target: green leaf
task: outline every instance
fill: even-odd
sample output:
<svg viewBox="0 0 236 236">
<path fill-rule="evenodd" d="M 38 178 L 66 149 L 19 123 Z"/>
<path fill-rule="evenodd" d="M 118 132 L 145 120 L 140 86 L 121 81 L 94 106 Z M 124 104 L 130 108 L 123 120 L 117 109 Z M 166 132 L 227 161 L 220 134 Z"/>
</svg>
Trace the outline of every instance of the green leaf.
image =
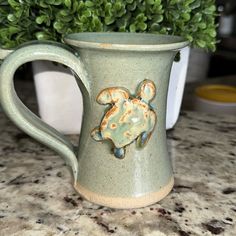
<svg viewBox="0 0 236 236">
<path fill-rule="evenodd" d="M 7 17 L 7 19 L 11 22 L 17 21 L 17 19 L 13 14 L 9 14 Z"/>
<path fill-rule="evenodd" d="M 163 16 L 162 15 L 158 15 L 154 17 L 153 18 L 153 22 L 158 23 L 162 22 L 163 20 Z"/>
<path fill-rule="evenodd" d="M 106 25 L 110 25 L 115 22 L 115 18 L 113 17 L 105 17 L 105 23 Z"/>
<path fill-rule="evenodd" d="M 207 27 L 206 23 L 204 22 L 200 22 L 198 25 L 199 28 L 202 29 L 206 29 Z"/>
<path fill-rule="evenodd" d="M 65 6 L 68 6 L 66 7 L 71 8 L 72 2 L 71 4 L 71 0 L 64 0 Z"/>
<path fill-rule="evenodd" d="M 215 38 L 217 34 L 215 29 L 207 29 L 208 34 L 213 38 Z"/>
<path fill-rule="evenodd" d="M 138 29 L 142 31 L 145 31 L 147 28 L 147 24 L 146 24 L 142 22 L 138 24 Z"/>
<path fill-rule="evenodd" d="M 20 3 L 14 0 L 8 0 L 8 2 L 10 5 L 11 6 L 13 7 L 11 8 L 16 8 L 20 6 Z"/>
<path fill-rule="evenodd" d="M 190 16 L 191 17 L 189 13 L 183 13 L 182 15 L 181 13 L 181 17 L 185 20 L 183 21 L 187 21 L 186 22 L 190 20 Z"/>
<path fill-rule="evenodd" d="M 193 37 L 190 35 L 186 35 L 185 37 L 188 41 L 192 42 L 193 41 Z"/>
<path fill-rule="evenodd" d="M 91 1 L 85 1 L 86 8 L 87 7 L 93 7 L 94 5 L 95 4 Z"/>
<path fill-rule="evenodd" d="M 48 40 L 49 38 L 49 36 L 44 32 L 37 32 L 35 35 L 38 40 Z"/>
<path fill-rule="evenodd" d="M 200 48 L 204 48 L 206 46 L 206 42 L 202 40 L 198 39 L 196 42 L 197 44 Z"/>
<path fill-rule="evenodd" d="M 195 0 L 191 5 L 190 3 L 190 8 L 193 10 L 200 7 L 201 5 L 201 0 Z"/>
<path fill-rule="evenodd" d="M 155 3 L 155 0 L 146 0 L 146 3 L 152 5 Z"/>
<path fill-rule="evenodd" d="M 37 24 L 41 24 L 45 22 L 46 22 L 47 18 L 47 16 L 43 15 L 41 16 L 40 16 L 36 18 L 36 22 Z"/>
<path fill-rule="evenodd" d="M 193 16 L 192 21 L 196 23 L 201 21 L 202 19 L 202 14 L 199 12 L 197 13 Z"/>
<path fill-rule="evenodd" d="M 130 32 L 136 32 L 136 28 L 135 24 L 131 24 L 130 27 Z"/>
<path fill-rule="evenodd" d="M 181 1 L 182 0 L 171 0 L 170 3 L 170 5 L 175 5 Z"/>
<path fill-rule="evenodd" d="M 216 10 L 216 6 L 213 5 L 209 7 L 205 9 L 204 9 L 203 13 L 208 14 L 213 14 Z"/>
</svg>

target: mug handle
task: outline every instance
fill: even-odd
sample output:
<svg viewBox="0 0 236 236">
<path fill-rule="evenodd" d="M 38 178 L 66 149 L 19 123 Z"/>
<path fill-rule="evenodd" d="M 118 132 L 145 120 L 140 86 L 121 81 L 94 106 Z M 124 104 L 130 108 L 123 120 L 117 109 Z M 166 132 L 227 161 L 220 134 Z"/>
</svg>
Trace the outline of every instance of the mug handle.
<svg viewBox="0 0 236 236">
<path fill-rule="evenodd" d="M 45 42 L 38 43 L 38 41 L 25 44 L 18 49 L 8 55 L 3 62 L 0 69 L 0 101 L 3 109 L 9 118 L 22 130 L 30 136 L 58 153 L 72 169 L 74 180 L 76 182 L 78 171 L 78 165 L 76 149 L 68 139 L 56 130 L 45 123 L 27 108 L 18 97 L 14 88 L 14 75 L 19 66 L 25 63 L 37 60 L 46 60 L 60 63 L 69 67 L 76 76 L 80 88 L 84 99 L 90 99 L 90 88 L 87 73 L 77 53 L 71 48 L 61 43 L 49 42 Z"/>
</svg>

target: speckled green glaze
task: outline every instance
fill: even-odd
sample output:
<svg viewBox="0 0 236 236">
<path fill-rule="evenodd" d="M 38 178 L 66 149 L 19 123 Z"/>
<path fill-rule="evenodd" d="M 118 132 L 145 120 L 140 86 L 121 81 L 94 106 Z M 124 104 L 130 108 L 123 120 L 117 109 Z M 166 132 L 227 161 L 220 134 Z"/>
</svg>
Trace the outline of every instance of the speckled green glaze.
<svg viewBox="0 0 236 236">
<path fill-rule="evenodd" d="M 189 44 L 180 37 L 145 34 L 117 33 L 81 33 L 67 36 L 64 41 L 70 46 L 49 42 L 40 43 L 34 42 L 23 46 L 6 57 L 0 69 L 0 96 L 2 107 L 11 120 L 20 128 L 31 136 L 55 151 L 62 157 L 71 168 L 74 176 L 74 186 L 83 196 L 82 189 L 88 192 L 106 199 L 112 199 L 113 203 L 93 200 L 93 196 L 86 195 L 88 199 L 100 204 L 115 207 L 121 207 L 121 203 L 116 205 L 116 200 L 128 199 L 129 204 L 124 204 L 124 208 L 145 206 L 154 202 L 147 200 L 139 204 L 131 204 L 138 199 L 159 192 L 173 180 L 172 168 L 168 154 L 166 142 L 165 119 L 167 92 L 170 72 L 173 60 L 178 50 Z M 78 148 L 73 146 L 68 139 L 54 129 L 45 124 L 25 107 L 14 92 L 13 77 L 16 70 L 20 65 L 33 60 L 49 60 L 61 63 L 71 68 L 74 74 L 83 95 L 84 109 L 83 121 L 79 144 Z M 156 116 L 156 124 L 152 131 L 152 135 L 145 147 L 140 150 L 134 142 L 126 146 L 125 158 L 121 159 L 115 158 L 112 151 L 113 145 L 111 141 L 97 142 L 91 137 L 91 131 L 101 123 L 101 119 L 104 115 L 104 107 L 97 103 L 97 95 L 106 88 L 125 88 L 130 94 L 135 95 L 137 91 L 137 87 L 145 80 L 153 81 L 156 89 L 156 95 L 151 102 L 152 109 Z M 139 96 L 145 98 L 147 92 Z M 162 197 L 168 193 L 169 190 Z"/>
</svg>

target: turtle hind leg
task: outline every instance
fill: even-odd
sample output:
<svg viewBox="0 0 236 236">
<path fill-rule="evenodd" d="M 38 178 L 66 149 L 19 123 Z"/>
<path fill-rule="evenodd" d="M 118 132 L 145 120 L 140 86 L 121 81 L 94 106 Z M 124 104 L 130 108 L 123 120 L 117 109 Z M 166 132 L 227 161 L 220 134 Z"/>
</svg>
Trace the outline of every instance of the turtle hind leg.
<svg viewBox="0 0 236 236">
<path fill-rule="evenodd" d="M 125 156 L 125 148 L 118 148 L 114 147 L 113 151 L 116 158 L 121 159 L 123 159 Z"/>
<path fill-rule="evenodd" d="M 150 138 L 152 133 L 151 132 L 147 133 L 149 132 L 143 132 L 137 139 L 136 143 L 138 148 L 142 148 L 145 147 L 148 142 Z"/>
</svg>

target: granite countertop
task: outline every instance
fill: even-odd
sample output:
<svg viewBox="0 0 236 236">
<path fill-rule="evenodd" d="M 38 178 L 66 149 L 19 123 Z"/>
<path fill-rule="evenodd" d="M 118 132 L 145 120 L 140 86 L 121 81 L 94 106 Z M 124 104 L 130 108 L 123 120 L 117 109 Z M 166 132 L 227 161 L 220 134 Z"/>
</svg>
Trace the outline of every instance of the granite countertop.
<svg viewBox="0 0 236 236">
<path fill-rule="evenodd" d="M 174 130 L 168 132 L 168 145 L 173 164 L 175 175 L 175 185 L 171 194 L 159 203 L 146 208 L 131 210 L 116 210 L 92 204 L 84 200 L 76 193 L 71 184 L 71 177 L 69 171 L 61 159 L 54 153 L 45 147 L 39 144 L 20 131 L 0 112 L 0 236 L 6 236 L 14 235 L 31 236 L 71 235 L 92 236 L 106 236 L 111 235 L 118 236 L 194 236 L 223 235 L 232 236 L 236 235 L 236 117 L 219 115 L 209 115 L 192 112 L 183 112 L 177 125 Z M 75 141 L 77 137 L 70 137 Z"/>
</svg>

